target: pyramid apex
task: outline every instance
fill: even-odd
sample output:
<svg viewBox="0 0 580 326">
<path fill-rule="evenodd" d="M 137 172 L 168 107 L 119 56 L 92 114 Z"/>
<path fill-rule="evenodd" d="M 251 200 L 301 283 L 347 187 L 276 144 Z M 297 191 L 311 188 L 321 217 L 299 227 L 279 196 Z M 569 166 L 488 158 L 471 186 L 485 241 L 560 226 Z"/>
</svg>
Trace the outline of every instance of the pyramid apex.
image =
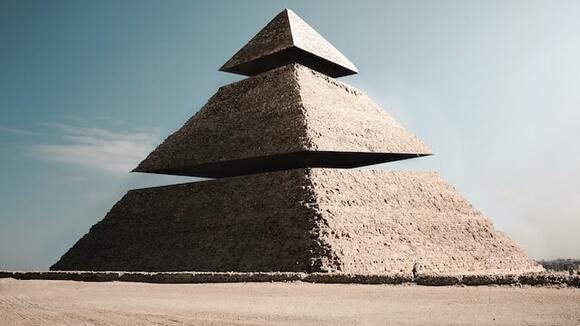
<svg viewBox="0 0 580 326">
<path fill-rule="evenodd" d="M 220 70 L 244 75 L 251 76 L 291 63 L 298 63 L 332 77 L 339 77 L 358 73 L 356 66 L 331 44 L 293 11 L 286 7 L 278 14 L 244 46 L 220 68 Z"/>
<path fill-rule="evenodd" d="M 296 15 L 296 14 L 292 9 L 288 8 L 284 8 L 281 12 L 282 13 L 292 14 Z"/>
</svg>

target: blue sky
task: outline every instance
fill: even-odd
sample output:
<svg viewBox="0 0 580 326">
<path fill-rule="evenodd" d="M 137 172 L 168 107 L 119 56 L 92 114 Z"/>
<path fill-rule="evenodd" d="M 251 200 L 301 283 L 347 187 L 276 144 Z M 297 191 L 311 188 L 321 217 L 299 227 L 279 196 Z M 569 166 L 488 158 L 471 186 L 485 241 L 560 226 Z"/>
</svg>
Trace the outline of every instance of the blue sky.
<svg viewBox="0 0 580 326">
<path fill-rule="evenodd" d="M 128 189 L 196 180 L 191 178 L 128 173 L 154 147 L 195 113 L 220 86 L 242 78 L 216 70 L 270 19 L 285 7 L 293 9 L 357 65 L 360 74 L 340 79 L 364 91 L 433 149 L 436 155 L 372 168 L 438 171 L 500 229 L 515 239 L 533 258 L 580 257 L 580 148 L 580 1 L 280 1 L 1 1 L 0 6 L 0 233 L 0 269 L 46 269 L 95 224 Z"/>
</svg>

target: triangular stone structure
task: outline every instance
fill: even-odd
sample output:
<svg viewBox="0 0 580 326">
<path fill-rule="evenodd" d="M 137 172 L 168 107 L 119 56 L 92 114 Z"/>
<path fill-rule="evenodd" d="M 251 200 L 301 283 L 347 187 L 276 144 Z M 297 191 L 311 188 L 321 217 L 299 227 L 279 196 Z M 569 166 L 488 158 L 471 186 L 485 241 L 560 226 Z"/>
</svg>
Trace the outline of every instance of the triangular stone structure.
<svg viewBox="0 0 580 326">
<path fill-rule="evenodd" d="M 507 237 L 493 228 L 492 224 L 435 173 L 328 169 L 295 169 L 290 170 L 130 191 L 111 210 L 104 219 L 95 225 L 52 269 L 61 270 L 180 271 L 236 271 L 337 272 L 359 274 L 411 274 L 414 268 L 423 273 L 514 273 L 539 270 L 538 266 L 531 260 Z"/>
<path fill-rule="evenodd" d="M 250 76 L 258 74 L 276 67 L 292 63 L 299 63 L 317 70 L 331 77 L 337 77 L 356 74 L 358 71 L 354 64 L 323 37 L 291 10 L 285 9 L 272 20 L 228 61 L 219 70 Z"/>
<path fill-rule="evenodd" d="M 129 191 L 110 211 L 50 269 L 57 270 L 299 272 L 344 273 L 364 275 L 389 274 L 509 274 L 540 271 L 541 267 L 527 256 L 514 242 L 493 227 L 490 221 L 477 211 L 437 174 L 428 172 L 353 170 L 342 169 L 431 154 L 426 146 L 402 127 L 363 93 L 330 77 L 342 74 L 328 70 L 328 61 L 349 70 L 354 66 L 290 10 L 281 13 L 224 66 L 253 76 L 223 87 L 179 130 L 169 137 L 137 167 L 135 171 L 215 177 L 220 179 Z M 305 62 L 299 55 L 283 61 L 279 53 L 293 47 L 310 52 L 317 60 Z M 265 65 L 263 57 L 279 56 Z"/>
<path fill-rule="evenodd" d="M 206 177 L 221 177 L 306 167 L 355 167 L 427 155 L 432 153 L 422 142 L 402 127 L 366 95 L 359 90 L 298 64 L 290 64 L 221 88 L 198 113 L 193 116 L 182 128 L 170 136 L 137 167 L 134 171 Z"/>
</svg>

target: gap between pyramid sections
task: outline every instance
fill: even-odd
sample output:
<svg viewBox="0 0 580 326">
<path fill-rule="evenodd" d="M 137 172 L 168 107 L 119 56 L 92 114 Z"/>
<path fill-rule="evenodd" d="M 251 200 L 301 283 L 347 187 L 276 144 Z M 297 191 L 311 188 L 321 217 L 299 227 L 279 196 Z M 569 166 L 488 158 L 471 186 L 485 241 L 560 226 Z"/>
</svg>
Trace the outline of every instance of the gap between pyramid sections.
<svg viewBox="0 0 580 326">
<path fill-rule="evenodd" d="M 345 69 L 357 70 L 352 63 L 292 11 L 285 10 L 279 14 L 228 61 L 221 70 L 227 70 L 238 65 L 262 69 L 261 60 L 265 57 L 289 58 L 282 53 L 295 47 L 309 56 L 298 56 L 285 60 L 272 61 L 268 69 L 243 80 L 221 87 L 197 113 L 153 151 L 134 171 L 153 173 L 217 178 L 309 167 L 330 168 L 352 168 L 430 155 L 431 150 L 415 136 L 404 128 L 363 92 L 329 76 L 326 71 L 329 60 Z"/>
</svg>

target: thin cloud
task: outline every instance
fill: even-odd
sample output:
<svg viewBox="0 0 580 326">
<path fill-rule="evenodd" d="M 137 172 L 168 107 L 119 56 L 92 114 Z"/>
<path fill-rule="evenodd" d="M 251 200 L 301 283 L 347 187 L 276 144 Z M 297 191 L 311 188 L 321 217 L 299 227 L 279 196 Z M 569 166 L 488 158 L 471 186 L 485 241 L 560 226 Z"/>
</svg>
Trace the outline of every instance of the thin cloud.
<svg viewBox="0 0 580 326">
<path fill-rule="evenodd" d="M 3 127 L 0 126 L 0 132 L 5 133 L 16 135 L 34 136 L 38 136 L 42 134 L 34 131 L 33 131 L 22 129 L 15 128 Z"/>
<path fill-rule="evenodd" d="M 159 131 L 154 129 L 151 133 L 139 132 L 116 132 L 101 128 L 91 128 L 74 126 L 60 123 L 38 123 L 41 125 L 55 130 L 63 141 L 62 143 L 52 143 L 32 145 L 30 153 L 33 157 L 43 161 L 70 164 L 110 173 L 125 173 L 131 171 L 154 147 L 157 142 Z"/>
</svg>

